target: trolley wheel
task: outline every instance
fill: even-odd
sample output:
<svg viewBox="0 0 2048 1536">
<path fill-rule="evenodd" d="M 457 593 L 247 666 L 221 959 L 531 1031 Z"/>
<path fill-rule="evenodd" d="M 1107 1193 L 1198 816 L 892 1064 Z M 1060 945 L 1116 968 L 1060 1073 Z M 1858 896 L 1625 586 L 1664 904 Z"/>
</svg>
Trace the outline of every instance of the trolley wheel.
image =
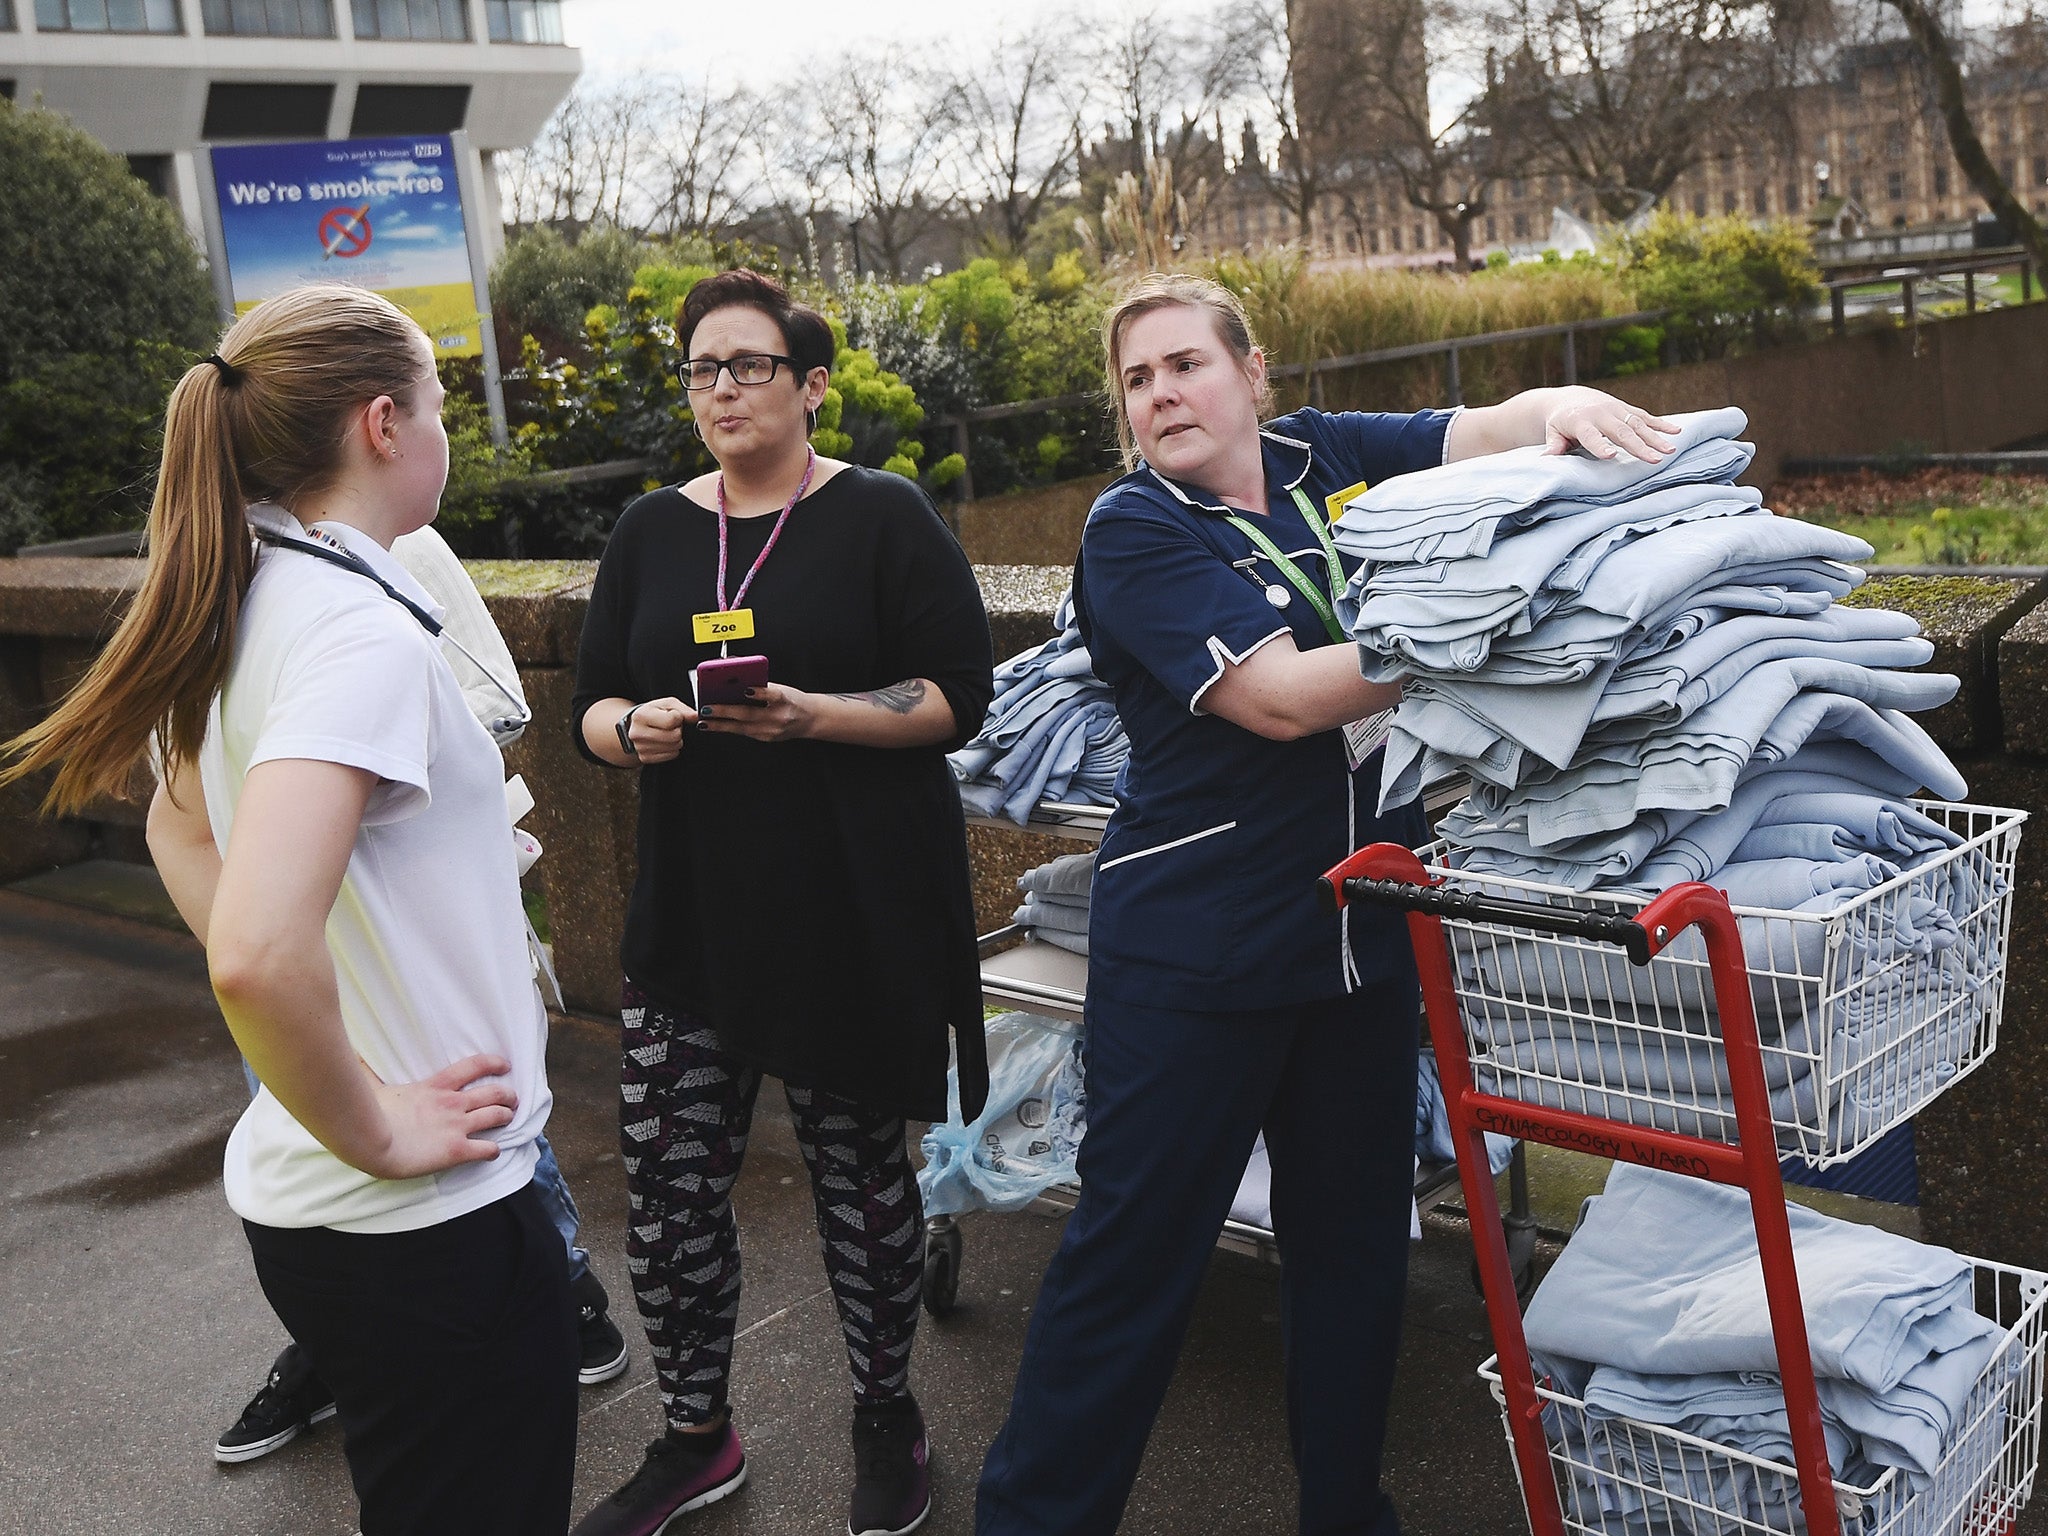
<svg viewBox="0 0 2048 1536">
<path fill-rule="evenodd" d="M 1533 1222 L 1526 1226 L 1508 1225 L 1505 1233 L 1512 1277 L 1518 1302 L 1526 1306 L 1536 1286 L 1535 1254 L 1537 1233 Z M 1485 1294 L 1476 1257 L 1469 1261 L 1469 1274 L 1475 1293 Z"/>
<path fill-rule="evenodd" d="M 949 1221 L 944 1227 L 933 1225 L 927 1232 L 922 1291 L 922 1306 L 933 1319 L 943 1319 L 955 1310 L 964 1244 L 961 1231 Z"/>
</svg>

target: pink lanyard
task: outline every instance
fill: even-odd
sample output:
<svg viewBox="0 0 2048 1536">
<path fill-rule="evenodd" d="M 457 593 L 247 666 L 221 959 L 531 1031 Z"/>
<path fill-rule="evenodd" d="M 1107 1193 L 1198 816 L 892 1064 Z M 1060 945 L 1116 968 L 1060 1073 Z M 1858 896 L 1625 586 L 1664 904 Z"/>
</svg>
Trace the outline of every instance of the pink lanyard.
<svg viewBox="0 0 2048 1536">
<path fill-rule="evenodd" d="M 753 581 L 776 544 L 787 520 L 797 503 L 805 494 L 811 482 L 817 457 L 814 449 L 808 447 L 806 468 L 796 490 L 781 512 L 764 547 L 729 603 L 726 596 L 728 557 L 728 514 L 722 472 L 716 485 L 719 543 L 718 547 L 717 592 L 718 612 L 727 612 L 743 603 Z"/>
</svg>

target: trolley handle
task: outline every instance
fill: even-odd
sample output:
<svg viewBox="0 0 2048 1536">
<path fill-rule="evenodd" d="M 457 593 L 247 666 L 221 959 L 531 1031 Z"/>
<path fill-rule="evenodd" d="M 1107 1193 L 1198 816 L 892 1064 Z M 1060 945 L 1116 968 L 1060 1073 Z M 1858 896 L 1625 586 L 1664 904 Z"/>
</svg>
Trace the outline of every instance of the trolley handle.
<svg viewBox="0 0 2048 1536">
<path fill-rule="evenodd" d="M 1335 909 L 1354 901 L 1476 922 L 1492 922 L 1578 937 L 1621 947 L 1635 966 L 1648 966 L 1652 955 L 1652 936 L 1639 922 L 1616 914 L 1560 908 L 1537 902 L 1450 889 L 1440 884 L 1419 884 L 1404 880 L 1349 876 L 1336 881 L 1326 874 L 1319 883 L 1326 906 Z"/>
</svg>

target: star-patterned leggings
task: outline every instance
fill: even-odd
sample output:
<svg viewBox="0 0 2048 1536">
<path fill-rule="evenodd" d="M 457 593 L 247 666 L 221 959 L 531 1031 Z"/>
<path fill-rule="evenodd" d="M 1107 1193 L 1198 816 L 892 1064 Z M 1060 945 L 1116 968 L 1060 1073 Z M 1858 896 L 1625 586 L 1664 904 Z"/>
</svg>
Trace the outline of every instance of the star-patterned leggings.
<svg viewBox="0 0 2048 1536">
<path fill-rule="evenodd" d="M 670 1424 L 680 1429 L 714 1421 L 725 1409 L 741 1281 L 741 1256 L 730 1194 L 743 1160 L 762 1074 L 720 1053 L 715 1032 L 686 1015 L 665 1011 L 628 981 L 622 1006 L 621 1144 L 629 1195 L 628 1266 Z M 821 1092 L 784 1087 L 810 1181 L 825 1267 L 843 1328 L 857 1404 L 884 1402 L 904 1394 L 920 1301 L 924 1227 L 918 1188 L 907 1154 L 904 1120 Z"/>
</svg>

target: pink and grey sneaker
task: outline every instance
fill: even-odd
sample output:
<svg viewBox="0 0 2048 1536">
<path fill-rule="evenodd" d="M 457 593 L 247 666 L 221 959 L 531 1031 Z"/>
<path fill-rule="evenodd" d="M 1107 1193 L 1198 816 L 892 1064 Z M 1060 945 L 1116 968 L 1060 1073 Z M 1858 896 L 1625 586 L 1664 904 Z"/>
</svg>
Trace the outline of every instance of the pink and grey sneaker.
<svg viewBox="0 0 2048 1536">
<path fill-rule="evenodd" d="M 848 1526 L 849 1536 L 903 1536 L 921 1526 L 931 1511 L 929 1447 L 922 1415 L 914 1398 L 907 1394 L 883 1404 L 856 1407 L 853 1423 L 856 1475 Z"/>
<path fill-rule="evenodd" d="M 687 1513 L 712 1504 L 737 1490 L 746 1480 L 746 1461 L 738 1438 L 729 1421 L 719 1432 L 702 1434 L 668 1434 L 648 1446 L 642 1466 L 628 1482 L 584 1517 L 571 1536 L 659 1536 Z"/>
</svg>

